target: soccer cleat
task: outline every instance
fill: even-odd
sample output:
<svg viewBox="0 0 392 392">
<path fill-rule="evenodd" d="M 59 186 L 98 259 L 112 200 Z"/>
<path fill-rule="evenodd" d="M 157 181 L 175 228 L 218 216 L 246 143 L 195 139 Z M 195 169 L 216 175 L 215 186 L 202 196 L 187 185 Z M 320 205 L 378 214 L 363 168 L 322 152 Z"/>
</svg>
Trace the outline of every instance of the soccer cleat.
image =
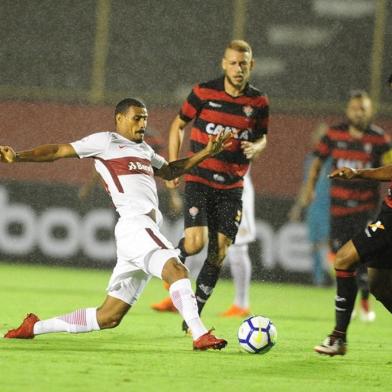
<svg viewBox="0 0 392 392">
<path fill-rule="evenodd" d="M 4 336 L 4 338 L 29 339 L 33 339 L 35 335 L 33 331 L 35 323 L 39 321 L 40 320 L 35 314 L 31 313 L 30 312 L 25 318 L 22 323 L 18 328 L 9 330 Z"/>
<path fill-rule="evenodd" d="M 347 345 L 345 341 L 341 338 L 333 335 L 329 335 L 323 342 L 323 343 L 319 345 L 314 347 L 314 350 L 320 354 L 328 355 L 330 356 L 341 355 L 345 355 L 347 350 Z"/>
<path fill-rule="evenodd" d="M 232 305 L 231 305 L 229 309 L 219 315 L 222 317 L 228 317 L 226 318 L 233 317 L 239 317 L 241 318 L 246 317 L 251 314 L 249 308 L 242 308 L 234 304 Z"/>
<path fill-rule="evenodd" d="M 166 297 L 166 298 L 159 302 L 155 304 L 152 304 L 151 307 L 153 309 L 160 312 L 177 312 L 177 310 L 174 305 L 170 297 Z"/>
<path fill-rule="evenodd" d="M 223 339 L 215 337 L 215 336 L 211 334 L 212 330 L 212 329 L 206 333 L 198 338 L 197 340 L 193 341 L 193 350 L 197 350 L 204 351 L 208 349 L 220 350 L 227 346 L 227 341 Z"/>
</svg>

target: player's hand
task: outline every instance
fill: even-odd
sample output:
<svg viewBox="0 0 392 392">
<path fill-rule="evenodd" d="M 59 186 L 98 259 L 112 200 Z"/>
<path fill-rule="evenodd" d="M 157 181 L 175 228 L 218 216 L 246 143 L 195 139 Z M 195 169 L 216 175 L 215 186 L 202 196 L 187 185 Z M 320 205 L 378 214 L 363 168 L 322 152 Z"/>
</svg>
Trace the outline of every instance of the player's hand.
<svg viewBox="0 0 392 392">
<path fill-rule="evenodd" d="M 11 163 L 15 162 L 16 158 L 16 154 L 14 150 L 11 147 L 7 146 L 0 146 L 0 162 L 9 163 Z"/>
<path fill-rule="evenodd" d="M 337 169 L 330 173 L 328 177 L 331 178 L 350 179 L 355 178 L 357 175 L 357 170 L 350 168 L 346 167 L 342 167 L 344 168 Z"/>
<path fill-rule="evenodd" d="M 215 136 L 217 137 L 209 136 L 209 141 L 206 147 L 205 147 L 208 153 L 212 156 L 217 154 L 222 151 L 227 147 L 231 145 L 231 143 L 229 140 L 232 136 L 232 132 L 227 132 L 221 131 Z"/>
<path fill-rule="evenodd" d="M 178 178 L 176 178 L 172 180 L 165 181 L 165 184 L 168 189 L 174 189 L 178 188 L 180 183 L 180 179 Z"/>
<path fill-rule="evenodd" d="M 241 143 L 241 147 L 246 158 L 250 160 L 252 159 L 258 154 L 263 151 L 266 145 L 266 143 L 255 143 L 247 141 L 242 141 Z"/>
</svg>

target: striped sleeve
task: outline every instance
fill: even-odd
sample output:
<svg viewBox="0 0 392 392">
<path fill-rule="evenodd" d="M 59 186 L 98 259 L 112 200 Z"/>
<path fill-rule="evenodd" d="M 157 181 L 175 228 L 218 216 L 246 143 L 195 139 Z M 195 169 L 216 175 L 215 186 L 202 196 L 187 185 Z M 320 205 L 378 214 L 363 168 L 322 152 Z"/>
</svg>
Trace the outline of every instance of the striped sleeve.
<svg viewBox="0 0 392 392">
<path fill-rule="evenodd" d="M 332 149 L 332 141 L 328 134 L 328 133 L 322 137 L 320 141 L 316 146 L 314 151 L 313 152 L 316 157 L 318 157 L 323 160 L 327 158 L 331 155 Z"/>
<path fill-rule="evenodd" d="M 179 115 L 182 120 L 186 122 L 189 122 L 195 118 L 200 111 L 202 107 L 202 100 L 200 97 L 200 88 L 199 86 L 195 86 L 181 107 Z"/>
<path fill-rule="evenodd" d="M 256 139 L 257 139 L 268 133 L 269 117 L 269 101 L 267 97 L 268 96 L 263 96 L 261 102 L 261 104 L 257 112 L 255 135 Z"/>
</svg>

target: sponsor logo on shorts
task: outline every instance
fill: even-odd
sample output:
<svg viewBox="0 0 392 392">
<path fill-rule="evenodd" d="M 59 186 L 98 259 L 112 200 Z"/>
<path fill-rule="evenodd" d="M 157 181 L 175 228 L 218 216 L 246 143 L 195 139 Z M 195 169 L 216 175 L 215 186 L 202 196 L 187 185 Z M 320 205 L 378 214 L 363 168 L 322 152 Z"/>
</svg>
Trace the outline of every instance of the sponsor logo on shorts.
<svg viewBox="0 0 392 392">
<path fill-rule="evenodd" d="M 194 220 L 195 218 L 198 214 L 199 213 L 199 209 L 196 207 L 192 207 L 189 209 L 189 213 Z"/>
<path fill-rule="evenodd" d="M 378 229 L 385 230 L 385 226 L 380 222 L 382 221 L 377 221 L 377 222 L 370 224 L 369 225 L 370 229 L 374 232 Z"/>
</svg>

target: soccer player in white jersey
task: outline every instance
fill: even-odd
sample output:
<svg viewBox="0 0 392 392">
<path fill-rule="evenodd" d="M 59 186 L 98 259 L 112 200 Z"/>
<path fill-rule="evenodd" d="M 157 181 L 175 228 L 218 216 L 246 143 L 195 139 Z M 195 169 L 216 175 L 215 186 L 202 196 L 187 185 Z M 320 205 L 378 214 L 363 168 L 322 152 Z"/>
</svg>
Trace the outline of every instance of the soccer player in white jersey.
<svg viewBox="0 0 392 392">
<path fill-rule="evenodd" d="M 64 158 L 94 158 L 96 171 L 101 175 L 120 217 L 115 228 L 115 234 L 117 250 L 117 261 L 107 288 L 107 296 L 101 306 L 82 309 L 42 321 L 33 313 L 28 314 L 20 326 L 7 332 L 4 338 L 33 338 L 37 335 L 58 332 L 78 333 L 116 327 L 140 295 L 151 277 L 155 276 L 170 284 L 170 294 L 175 306 L 191 330 L 194 350 L 221 349 L 227 345 L 226 340 L 218 338 L 205 328 L 198 314 L 196 301 L 186 267 L 179 260 L 177 254 L 172 245 L 160 232 L 159 227 L 162 217 L 158 207 L 158 197 L 154 175 L 167 180 L 177 178 L 205 159 L 220 152 L 229 145 L 230 133 L 221 133 L 215 138 L 210 138 L 208 145 L 204 149 L 188 158 L 182 159 L 168 163 L 144 142 L 148 113 L 144 103 L 132 98 L 126 98 L 117 104 L 115 111 L 115 131 L 96 133 L 69 144 L 49 144 L 36 147 L 28 151 L 15 152 L 10 146 L 0 146 L 0 161 L 5 163 L 26 162 L 49 162 Z"/>
</svg>

